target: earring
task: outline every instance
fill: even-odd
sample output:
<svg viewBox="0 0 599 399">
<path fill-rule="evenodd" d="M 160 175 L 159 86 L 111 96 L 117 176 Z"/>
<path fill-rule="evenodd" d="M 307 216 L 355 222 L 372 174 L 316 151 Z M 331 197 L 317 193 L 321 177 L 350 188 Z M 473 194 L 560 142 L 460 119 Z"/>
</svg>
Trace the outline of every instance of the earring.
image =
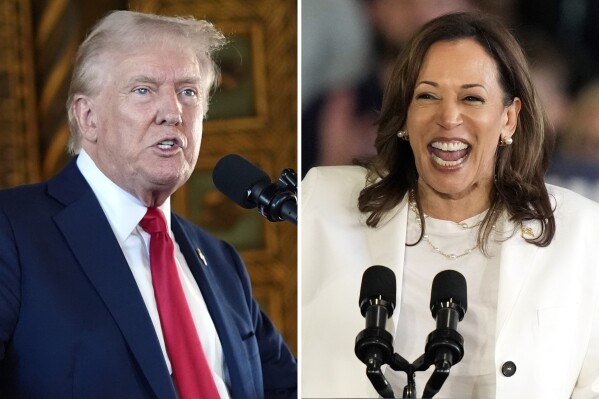
<svg viewBox="0 0 599 399">
<path fill-rule="evenodd" d="M 399 130 L 397 133 L 397 137 L 403 140 L 409 141 L 409 136 L 406 130 Z"/>
<path fill-rule="evenodd" d="M 513 142 L 513 141 L 512 137 L 501 137 L 499 143 L 502 146 L 508 146 L 512 144 Z"/>
</svg>

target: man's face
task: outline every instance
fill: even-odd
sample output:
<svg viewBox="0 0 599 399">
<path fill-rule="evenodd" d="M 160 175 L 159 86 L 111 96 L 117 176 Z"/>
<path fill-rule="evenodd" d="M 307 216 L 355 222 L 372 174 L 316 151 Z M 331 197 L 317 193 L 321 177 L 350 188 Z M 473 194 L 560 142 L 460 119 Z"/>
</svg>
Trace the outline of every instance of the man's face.
<svg viewBox="0 0 599 399">
<path fill-rule="evenodd" d="M 205 112 L 201 97 L 205 91 L 201 86 L 198 62 L 193 52 L 176 46 L 168 48 L 164 45 L 156 47 L 145 45 L 121 56 L 114 57 L 113 62 L 108 63 L 110 70 L 104 72 L 103 85 L 98 95 L 91 98 L 92 122 L 91 134 L 84 134 L 83 147 L 103 172 L 118 185 L 138 198 L 147 205 L 158 205 L 188 179 L 196 164 L 202 136 L 202 120 Z"/>
</svg>

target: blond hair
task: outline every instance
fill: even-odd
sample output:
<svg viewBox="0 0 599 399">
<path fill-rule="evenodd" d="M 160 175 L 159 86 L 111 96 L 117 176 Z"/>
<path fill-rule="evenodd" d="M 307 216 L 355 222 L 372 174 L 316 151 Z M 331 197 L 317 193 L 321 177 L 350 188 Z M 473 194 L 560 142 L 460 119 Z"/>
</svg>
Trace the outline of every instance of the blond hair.
<svg viewBox="0 0 599 399">
<path fill-rule="evenodd" d="M 74 97 L 79 94 L 90 96 L 98 94 L 102 85 L 101 60 L 108 55 L 150 43 L 154 45 L 160 41 L 173 43 L 173 45 L 192 49 L 197 58 L 202 82 L 200 96 L 206 113 L 210 91 L 218 84 L 219 70 L 212 58 L 214 52 L 225 44 L 225 37 L 210 22 L 189 17 L 176 17 L 162 16 L 131 11 L 113 11 L 99 21 L 90 32 L 79 48 L 76 57 L 66 105 L 71 134 L 67 148 L 72 155 L 78 153 L 81 147 L 80 133 L 73 109 Z"/>
</svg>

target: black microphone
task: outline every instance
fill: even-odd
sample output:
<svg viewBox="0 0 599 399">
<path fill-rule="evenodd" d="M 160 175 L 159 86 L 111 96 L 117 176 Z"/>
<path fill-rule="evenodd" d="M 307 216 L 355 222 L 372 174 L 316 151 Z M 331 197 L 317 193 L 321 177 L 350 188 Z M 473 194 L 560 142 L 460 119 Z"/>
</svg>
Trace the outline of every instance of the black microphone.
<svg viewBox="0 0 599 399">
<path fill-rule="evenodd" d="M 269 177 L 264 171 L 237 154 L 229 154 L 220 159 L 213 170 L 212 179 L 217 189 L 234 202 L 246 209 L 257 207 L 260 213 L 270 221 L 276 222 L 285 220 L 297 224 L 297 179 L 295 173 L 292 169 L 285 169 L 277 182 L 272 183 Z"/>
<path fill-rule="evenodd" d="M 360 292 L 359 303 L 361 313 L 365 318 L 366 328 L 356 336 L 355 355 L 368 367 L 366 371 L 368 377 L 379 394 L 386 398 L 394 397 L 392 390 L 380 369 L 382 365 L 389 362 L 393 355 L 393 337 L 386 329 L 386 320 L 392 316 L 396 302 L 396 280 L 394 272 L 385 266 L 370 266 L 364 273 Z"/>
<path fill-rule="evenodd" d="M 439 374 L 437 379 L 434 374 L 425 388 L 423 397 L 430 398 L 439 391 L 449 373 L 449 369 L 463 358 L 464 351 L 463 346 L 464 340 L 457 330 L 458 322 L 462 320 L 467 310 L 467 291 L 466 280 L 462 274 L 453 270 L 445 270 L 436 275 L 432 284 L 430 305 L 431 313 L 436 322 L 436 329 L 429 334 L 425 348 L 426 364 L 435 364 L 435 374 Z"/>
</svg>

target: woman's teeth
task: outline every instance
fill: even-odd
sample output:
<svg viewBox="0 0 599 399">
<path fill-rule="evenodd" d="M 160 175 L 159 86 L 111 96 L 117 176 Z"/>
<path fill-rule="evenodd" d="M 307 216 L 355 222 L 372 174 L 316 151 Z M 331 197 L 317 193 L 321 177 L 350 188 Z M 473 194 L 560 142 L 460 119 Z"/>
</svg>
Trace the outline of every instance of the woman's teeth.
<svg viewBox="0 0 599 399">
<path fill-rule="evenodd" d="M 454 141 L 450 142 L 434 142 L 430 145 L 434 148 L 436 148 L 443 151 L 455 151 L 467 149 L 469 146 L 466 144 L 462 142 L 457 141 Z"/>
<path fill-rule="evenodd" d="M 435 142 L 431 143 L 432 150 L 431 155 L 434 162 L 438 165 L 444 167 L 454 167 L 459 165 L 464 162 L 469 152 L 469 145 L 460 141 L 445 141 L 441 142 Z"/>
<path fill-rule="evenodd" d="M 453 161 L 447 161 L 440 158 L 433 154 L 432 153 L 432 158 L 434 162 L 441 166 L 447 167 L 451 167 L 456 166 L 460 164 L 464 161 L 466 157 L 462 157 L 457 160 Z"/>
</svg>

